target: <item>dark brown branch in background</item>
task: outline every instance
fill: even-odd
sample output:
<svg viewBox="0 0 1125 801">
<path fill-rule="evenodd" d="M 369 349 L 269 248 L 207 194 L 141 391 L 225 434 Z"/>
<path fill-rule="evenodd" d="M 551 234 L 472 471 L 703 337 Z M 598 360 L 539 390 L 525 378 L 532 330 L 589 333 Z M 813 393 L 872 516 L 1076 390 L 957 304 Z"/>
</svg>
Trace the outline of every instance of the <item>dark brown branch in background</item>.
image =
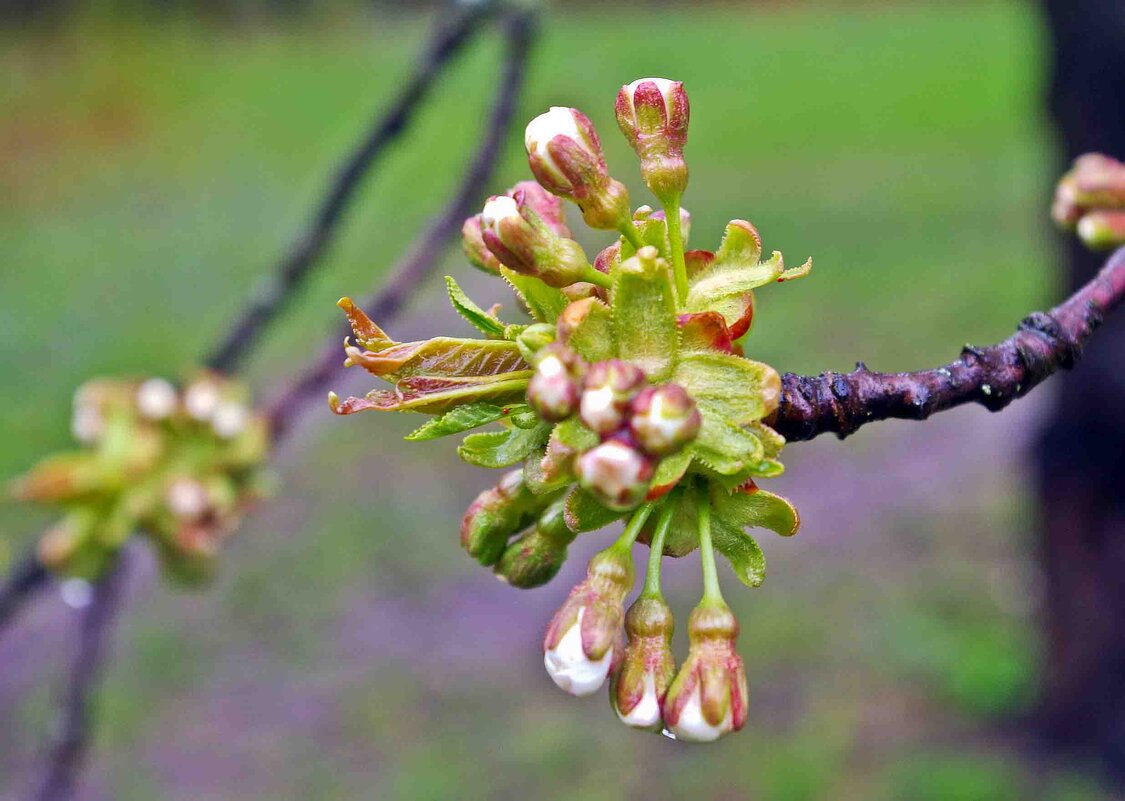
<svg viewBox="0 0 1125 801">
<path fill-rule="evenodd" d="M 71 797 L 76 778 L 85 756 L 91 712 L 91 696 L 95 689 L 108 652 L 109 640 L 118 612 L 131 554 L 125 547 L 114 562 L 93 586 L 91 601 L 82 611 L 78 648 L 68 681 L 64 703 L 51 750 L 48 756 L 43 779 L 35 797 L 40 801 L 60 801 Z"/>
<path fill-rule="evenodd" d="M 451 21 L 445 18 L 450 11 L 441 9 L 435 31 L 413 74 L 389 110 L 379 115 L 372 129 L 337 173 L 309 226 L 283 257 L 273 273 L 256 291 L 251 301 L 220 344 L 206 360 L 208 366 L 221 372 L 234 372 L 268 326 L 296 293 L 330 242 L 354 193 L 375 161 L 405 130 L 415 111 L 446 64 L 458 53 L 488 16 L 492 2 L 473 4 L 451 4 L 449 8 L 457 8 Z"/>
<path fill-rule="evenodd" d="M 0 632 L 2 632 L 26 602 L 40 590 L 46 587 L 50 581 L 49 571 L 41 564 L 34 548 L 12 566 L 0 587 Z"/>
<path fill-rule="evenodd" d="M 395 269 L 393 277 L 377 293 L 362 304 L 371 316 L 383 323 L 394 319 L 413 292 L 429 277 L 452 238 L 459 232 L 465 218 L 476 209 L 502 149 L 505 133 L 509 127 L 525 76 L 527 57 L 534 37 L 536 22 L 534 11 L 513 12 L 505 26 L 508 49 L 505 67 L 480 146 L 454 197 L 417 240 Z M 350 330 L 342 326 L 308 370 L 301 374 L 275 398 L 266 411 L 275 440 L 281 440 L 288 432 L 294 419 L 311 400 L 319 400 L 322 405 L 332 378 L 343 370 L 342 341 Z"/>
<path fill-rule="evenodd" d="M 937 412 L 974 402 L 997 412 L 1059 370 L 1072 368 L 1081 357 L 1084 343 L 1102 321 L 1125 297 L 1125 247 L 1115 252 L 1095 278 L 1050 312 L 1034 312 L 1022 321 L 1015 335 L 996 345 L 981 349 L 966 346 L 958 360 L 936 369 L 892 374 L 870 372 L 861 362 L 853 372 L 847 374 L 828 372 L 814 378 L 792 374 L 783 375 L 780 406 L 771 425 L 790 441 L 808 440 L 828 431 L 845 438 L 866 423 L 892 418 L 922 420 Z"/>
</svg>

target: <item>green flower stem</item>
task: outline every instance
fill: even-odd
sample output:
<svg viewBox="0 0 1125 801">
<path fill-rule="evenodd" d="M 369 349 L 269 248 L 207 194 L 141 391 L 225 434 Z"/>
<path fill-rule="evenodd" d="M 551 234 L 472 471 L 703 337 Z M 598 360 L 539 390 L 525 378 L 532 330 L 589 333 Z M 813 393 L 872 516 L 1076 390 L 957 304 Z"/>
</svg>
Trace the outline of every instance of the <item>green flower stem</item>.
<svg viewBox="0 0 1125 801">
<path fill-rule="evenodd" d="M 618 226 L 618 230 L 623 236 L 637 251 L 646 245 L 639 232 L 631 219 L 626 219 Z"/>
<path fill-rule="evenodd" d="M 606 289 L 612 288 L 612 280 L 610 276 L 597 270 L 592 266 L 588 265 L 583 277 L 584 280 Z"/>
<path fill-rule="evenodd" d="M 654 508 L 654 503 L 646 503 L 637 508 L 623 532 L 610 548 L 628 552 L 640 533 L 641 529 Z"/>
<path fill-rule="evenodd" d="M 710 503 L 705 500 L 701 503 L 697 502 L 697 508 L 700 549 L 704 588 L 701 605 L 725 605 L 718 580 L 717 571 L 711 535 L 711 510 Z"/>
<path fill-rule="evenodd" d="M 640 597 L 662 599 L 662 594 L 660 586 L 660 577 L 665 538 L 670 528 L 676 506 L 675 502 L 667 501 L 663 508 L 650 544 L 650 549 L 644 586 Z"/>
<path fill-rule="evenodd" d="M 673 266 L 674 280 L 678 302 L 684 305 L 688 294 L 688 287 L 686 263 L 684 253 L 684 244 L 682 235 L 680 213 L 680 197 L 677 195 L 669 198 L 668 202 L 664 203 L 664 209 Z"/>
</svg>

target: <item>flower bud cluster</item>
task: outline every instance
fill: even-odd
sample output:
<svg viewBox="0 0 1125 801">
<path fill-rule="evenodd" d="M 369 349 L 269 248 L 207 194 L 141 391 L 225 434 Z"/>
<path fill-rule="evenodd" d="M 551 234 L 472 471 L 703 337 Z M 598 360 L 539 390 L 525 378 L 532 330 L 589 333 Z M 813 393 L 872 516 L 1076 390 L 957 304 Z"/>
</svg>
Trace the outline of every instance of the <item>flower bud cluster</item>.
<svg viewBox="0 0 1125 801">
<path fill-rule="evenodd" d="M 632 363 L 617 359 L 597 362 L 587 367 L 576 352 L 559 341 L 538 350 L 536 371 L 528 387 L 528 402 L 544 420 L 559 422 L 577 414 L 584 425 L 600 437 L 600 443 L 579 456 L 574 469 L 580 484 L 611 509 L 623 511 L 636 507 L 645 498 L 658 461 L 677 452 L 694 439 L 701 425 L 701 416 L 694 402 L 683 388 L 675 384 L 648 386 L 644 372 Z M 565 311 L 560 320 L 560 327 L 567 326 Z"/>
<path fill-rule="evenodd" d="M 72 575 L 97 576 L 120 546 L 135 532 L 141 531 L 156 541 L 166 569 L 179 579 L 205 578 L 223 540 L 233 532 L 245 507 L 262 493 L 260 467 L 269 446 L 266 421 L 254 415 L 240 386 L 219 376 L 205 373 L 181 389 L 161 377 L 140 381 L 94 380 L 75 393 L 72 432 L 83 449 L 45 460 L 11 485 L 11 492 L 18 499 L 63 505 L 68 515 L 44 535 L 39 544 L 39 559 L 51 569 Z"/>
<path fill-rule="evenodd" d="M 596 555 L 589 565 L 587 578 L 574 589 L 550 623 L 544 643 L 545 665 L 549 674 L 559 687 L 576 696 L 590 695 L 610 678 L 610 702 L 619 719 L 628 726 L 653 731 L 666 730 L 680 740 L 706 743 L 743 727 L 747 718 L 748 691 L 744 665 L 735 648 L 739 628 L 732 612 L 722 601 L 703 600 L 692 612 L 689 622 L 689 653 L 677 672 L 671 645 L 674 628 L 673 613 L 659 593 L 643 592 L 625 613 L 624 600 L 633 582 L 633 568 L 629 553 L 616 545 Z"/>
</svg>

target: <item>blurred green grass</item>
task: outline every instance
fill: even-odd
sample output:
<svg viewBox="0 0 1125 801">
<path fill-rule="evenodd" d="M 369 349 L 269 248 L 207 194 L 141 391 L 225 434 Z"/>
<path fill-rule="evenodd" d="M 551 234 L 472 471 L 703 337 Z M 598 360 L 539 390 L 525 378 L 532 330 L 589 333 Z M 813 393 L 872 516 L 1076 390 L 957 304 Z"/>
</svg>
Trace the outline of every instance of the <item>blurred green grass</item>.
<svg viewBox="0 0 1125 801">
<path fill-rule="evenodd" d="M 1062 798 L 1019 758 L 941 739 L 979 716 L 1023 709 L 1035 677 L 1029 621 L 992 600 L 988 565 L 1014 548 L 1004 533 L 1026 526 L 1015 490 L 940 521 L 871 521 L 889 539 L 911 529 L 919 563 L 864 562 L 877 581 L 849 561 L 805 576 L 792 565 L 745 605 L 743 649 L 765 710 L 749 731 L 714 749 L 677 749 L 619 730 L 606 709 L 555 697 L 538 681 L 535 631 L 499 617 L 494 625 L 527 644 L 525 657 L 483 670 L 413 662 L 391 643 L 375 645 L 370 665 L 348 645 L 356 615 L 387 615 L 387 596 L 466 615 L 458 592 L 482 592 L 451 533 L 465 498 L 486 479 L 454 466 L 446 443 L 407 450 L 395 441 L 408 421 L 359 419 L 303 434 L 283 458 L 285 497 L 247 526 L 214 593 L 196 598 L 147 587 L 105 691 L 97 778 L 118 798 L 344 798 L 685 797 L 799 799 Z M 1027 3 L 958 3 L 565 9 L 548 17 L 518 119 L 557 104 L 580 106 L 601 130 L 612 171 L 648 201 L 611 115 L 615 87 L 642 74 L 669 74 L 687 82 L 694 110 L 689 155 L 694 246 L 714 247 L 727 218 L 746 217 L 793 263 L 815 256 L 812 278 L 763 291 L 748 351 L 786 370 L 841 369 L 858 357 L 883 370 L 947 361 L 965 341 L 988 342 L 1007 335 L 1026 310 L 1050 303 L 1055 285 L 1045 211 L 1053 168 L 1040 103 L 1040 24 Z M 1 476 L 13 475 L 48 450 L 65 445 L 69 395 L 83 378 L 103 373 L 182 372 L 207 348 L 304 221 L 326 178 L 406 72 L 425 30 L 417 18 L 358 15 L 228 31 L 187 23 L 91 20 L 47 38 L 0 33 L 0 148 L 0 250 Z M 371 288 L 458 179 L 494 83 L 500 47 L 493 37 L 474 46 L 363 189 L 329 258 L 247 372 L 262 393 L 299 368 L 337 324 L 334 299 Z M 279 731 L 238 717 L 239 692 L 317 708 L 307 727 Z M 434 282 L 420 302 L 431 327 L 461 331 Z M 0 524 L 15 544 L 45 519 L 39 513 L 3 507 Z M 19 706 L 22 731 L 43 731 L 50 698 L 41 690 Z M 496 188 L 526 177 L 518 130 L 512 132 Z M 4 734 L 12 773 L 34 764 L 34 737 Z M 1096 789 L 1062 775 L 1068 799 L 1097 798 Z M 163 734 L 188 753 L 152 757 Z M 204 772 L 179 787 L 177 760 Z M 956 593 L 924 567 L 954 574 Z M 418 489 L 437 470 L 448 486 Z M 258 778 L 241 788 L 236 767 Z M 467 270 L 452 256 L 446 271 Z"/>
</svg>

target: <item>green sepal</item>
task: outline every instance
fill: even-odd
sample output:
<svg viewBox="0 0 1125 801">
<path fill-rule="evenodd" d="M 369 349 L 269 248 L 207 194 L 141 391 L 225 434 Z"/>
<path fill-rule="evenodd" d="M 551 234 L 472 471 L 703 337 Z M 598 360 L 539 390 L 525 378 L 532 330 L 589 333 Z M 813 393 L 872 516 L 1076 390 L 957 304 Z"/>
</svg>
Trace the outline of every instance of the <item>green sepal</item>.
<svg viewBox="0 0 1125 801">
<path fill-rule="evenodd" d="M 784 466 L 780 461 L 770 458 L 765 458 L 758 463 L 749 474 L 753 477 L 758 478 L 775 478 L 783 474 L 785 470 Z"/>
<path fill-rule="evenodd" d="M 693 455 L 690 450 L 684 449 L 677 453 L 662 459 L 657 467 L 650 485 L 651 490 L 659 490 L 677 483 L 687 471 L 693 460 Z"/>
<path fill-rule="evenodd" d="M 617 357 L 634 363 L 643 370 L 650 380 L 656 382 L 666 379 L 672 372 L 679 347 L 676 306 L 672 291 L 672 281 L 667 263 L 660 259 L 644 260 L 639 257 L 622 262 L 616 273 L 612 297 L 613 337 Z"/>
<path fill-rule="evenodd" d="M 547 422 L 530 429 L 524 429 L 513 426 L 504 430 L 477 433 L 468 435 L 458 448 L 458 456 L 467 463 L 486 468 L 501 468 L 511 466 L 522 461 L 534 450 L 544 444 L 549 434 L 550 426 Z"/>
<path fill-rule="evenodd" d="M 505 338 L 507 326 L 495 317 L 487 313 L 471 300 L 451 276 L 446 276 L 445 281 L 450 301 L 455 311 L 459 314 L 469 323 L 488 337 L 495 339 L 501 339 Z"/>
<path fill-rule="evenodd" d="M 487 403 L 482 402 L 467 404 L 455 407 L 444 414 L 428 421 L 405 437 L 406 441 L 425 441 L 463 432 L 504 418 L 509 415 L 509 408 Z"/>
<path fill-rule="evenodd" d="M 620 512 L 607 509 L 588 492 L 580 487 L 575 487 L 566 498 L 564 512 L 566 525 L 571 531 L 578 533 L 596 530 L 604 527 L 624 516 L 628 512 Z"/>
<path fill-rule="evenodd" d="M 695 441 L 690 444 L 687 449 L 701 463 L 717 473 L 729 476 L 743 473 L 759 463 L 763 456 L 763 447 L 761 441 L 747 430 L 729 424 L 713 416 L 704 415 L 703 424 Z"/>
<path fill-rule="evenodd" d="M 696 276 L 690 283 L 686 306 L 689 311 L 701 311 L 713 308 L 725 298 L 735 295 L 742 295 L 766 284 L 776 282 L 783 274 L 785 270 L 782 254 L 776 250 L 768 261 L 749 264 L 725 264 L 720 261 L 722 251 L 720 251 L 709 269 Z"/>
<path fill-rule="evenodd" d="M 759 587 L 765 579 L 766 562 L 764 553 L 754 538 L 739 527 L 730 523 L 715 509 L 712 516 L 712 541 L 715 549 L 728 559 L 735 574 L 743 583 L 750 587 Z"/>
<path fill-rule="evenodd" d="M 735 525 L 743 527 L 753 527 L 769 529 L 782 536 L 793 536 L 800 527 L 800 518 L 795 508 L 787 499 L 759 488 L 751 481 L 744 488 L 729 494 L 712 489 L 711 498 L 715 514 Z"/>
<path fill-rule="evenodd" d="M 595 300 L 578 326 L 570 335 L 566 343 L 590 363 L 606 360 L 614 357 L 613 314 L 610 308 L 600 301 Z"/>
<path fill-rule="evenodd" d="M 523 301 L 532 317 L 541 322 L 554 323 L 569 302 L 566 296 L 559 290 L 549 286 L 539 279 L 519 274 L 501 265 L 501 274 Z"/>
</svg>

